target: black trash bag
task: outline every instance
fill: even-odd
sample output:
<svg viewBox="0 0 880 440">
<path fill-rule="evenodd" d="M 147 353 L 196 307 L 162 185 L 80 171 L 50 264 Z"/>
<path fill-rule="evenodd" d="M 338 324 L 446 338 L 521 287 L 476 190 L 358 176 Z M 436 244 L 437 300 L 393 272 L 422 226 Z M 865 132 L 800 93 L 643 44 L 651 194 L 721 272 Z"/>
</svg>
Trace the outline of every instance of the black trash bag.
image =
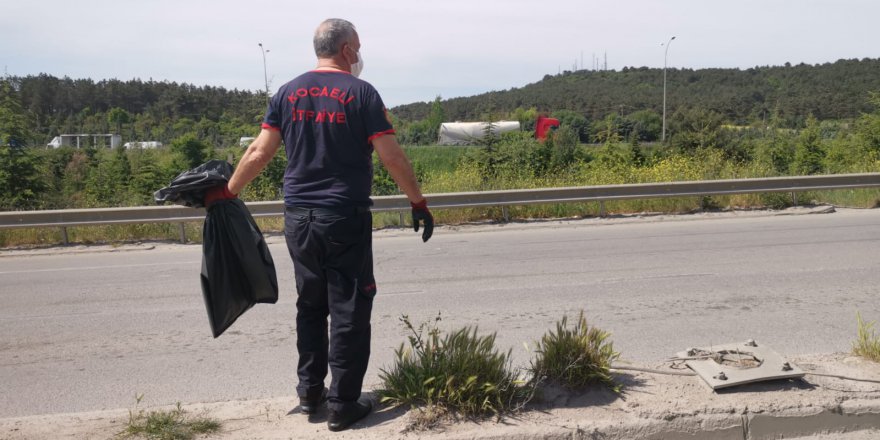
<svg viewBox="0 0 880 440">
<path fill-rule="evenodd" d="M 208 208 L 203 229 L 203 253 L 201 275 L 201 286 L 213 336 L 218 337 L 246 311 L 257 303 L 276 303 L 278 298 L 277 278 L 273 260 L 262 234 L 244 203 L 238 199 L 216 201 Z M 172 202 L 196 208 L 204 207 L 204 195 L 207 189 L 227 183 L 233 172 L 232 166 L 224 161 L 212 160 L 194 169 L 180 174 L 168 186 L 153 193 L 157 203 Z"/>
<path fill-rule="evenodd" d="M 211 160 L 193 169 L 181 173 L 166 187 L 154 192 L 154 200 L 160 204 L 168 202 L 195 208 L 204 208 L 204 197 L 206 190 L 219 185 L 227 183 L 233 172 L 233 167 L 228 162 L 220 160 Z"/>
<path fill-rule="evenodd" d="M 245 312 L 256 303 L 276 303 L 278 299 L 278 284 L 273 260 L 262 234 L 244 203 L 239 199 L 216 201 L 208 210 L 203 229 L 203 254 L 201 274 L 201 285 L 212 331 L 215 338 L 219 336 Z"/>
</svg>

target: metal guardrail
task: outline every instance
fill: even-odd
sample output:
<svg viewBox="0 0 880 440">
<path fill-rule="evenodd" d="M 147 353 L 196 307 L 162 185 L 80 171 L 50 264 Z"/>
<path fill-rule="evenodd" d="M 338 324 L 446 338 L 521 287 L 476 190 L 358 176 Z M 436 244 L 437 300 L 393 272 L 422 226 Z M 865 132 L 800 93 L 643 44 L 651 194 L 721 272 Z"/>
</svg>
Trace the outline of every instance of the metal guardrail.
<svg viewBox="0 0 880 440">
<path fill-rule="evenodd" d="M 744 179 L 676 182 L 517 190 L 428 194 L 431 209 L 563 203 L 675 197 L 702 196 L 778 192 L 799 192 L 817 190 L 832 190 L 880 187 L 880 173 L 851 174 Z M 28 211 L 0 212 L 0 229 L 47 227 L 61 227 L 65 244 L 67 240 L 66 228 L 74 226 L 156 223 L 181 223 L 181 237 L 184 242 L 183 223 L 204 220 L 206 210 L 175 206 L 141 207 Z M 411 208 L 403 195 L 373 197 L 373 212 L 403 211 Z M 281 216 L 283 212 L 283 201 L 246 203 L 253 217 Z"/>
</svg>

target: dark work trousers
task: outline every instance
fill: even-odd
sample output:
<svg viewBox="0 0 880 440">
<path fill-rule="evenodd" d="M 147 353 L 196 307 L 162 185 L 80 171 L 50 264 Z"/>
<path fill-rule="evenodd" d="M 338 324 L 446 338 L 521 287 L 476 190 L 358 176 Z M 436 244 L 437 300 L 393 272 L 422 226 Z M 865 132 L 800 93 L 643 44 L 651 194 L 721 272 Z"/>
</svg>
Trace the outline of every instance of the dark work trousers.
<svg viewBox="0 0 880 440">
<path fill-rule="evenodd" d="M 371 326 L 370 321 L 373 299 L 376 293 L 373 271 L 372 246 L 372 216 L 368 208 L 342 208 L 338 209 L 287 207 L 285 211 L 285 234 L 289 252 L 293 261 L 298 295 L 296 321 L 299 383 L 297 387 L 298 396 L 317 396 L 323 388 L 329 365 L 331 380 L 328 393 L 328 407 L 337 411 L 359 398 L 370 355 Z M 329 314 L 330 320 L 329 339 L 327 319 Z"/>
</svg>

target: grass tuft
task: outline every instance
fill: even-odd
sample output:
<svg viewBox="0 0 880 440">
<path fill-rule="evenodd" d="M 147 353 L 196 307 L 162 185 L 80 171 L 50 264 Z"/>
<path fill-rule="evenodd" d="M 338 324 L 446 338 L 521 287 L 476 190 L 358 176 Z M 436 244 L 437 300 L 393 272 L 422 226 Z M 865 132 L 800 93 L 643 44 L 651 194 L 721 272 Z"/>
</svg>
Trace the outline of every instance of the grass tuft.
<svg viewBox="0 0 880 440">
<path fill-rule="evenodd" d="M 858 339 L 853 342 L 853 353 L 857 355 L 876 362 L 880 362 L 880 338 L 875 333 L 873 329 L 875 322 L 864 322 L 859 313 L 857 313 L 858 331 Z"/>
<path fill-rule="evenodd" d="M 620 386 L 614 382 L 610 371 L 612 362 L 618 359 L 620 354 L 614 351 L 613 345 L 609 340 L 610 334 L 595 327 L 589 327 L 582 310 L 578 320 L 574 327 L 569 327 L 567 315 L 557 323 L 555 332 L 551 331 L 545 334 L 537 344 L 537 356 L 532 362 L 530 369 L 535 379 L 557 384 L 569 389 L 580 389 L 592 384 L 601 384 L 609 387 L 616 392 L 620 392 Z"/>
<path fill-rule="evenodd" d="M 144 395 L 140 395 L 135 398 L 137 402 L 134 410 L 129 410 L 129 420 L 125 430 L 119 434 L 123 438 L 134 437 L 162 440 L 189 440 L 200 434 L 217 433 L 222 425 L 216 420 L 204 417 L 189 417 L 178 402 L 177 407 L 169 411 L 153 411 L 147 412 L 137 408 Z"/>
<path fill-rule="evenodd" d="M 384 387 L 378 391 L 381 402 L 393 406 L 408 405 L 413 408 L 419 408 L 423 417 L 415 424 L 429 428 L 445 415 L 458 415 L 466 417 L 476 417 L 501 414 L 519 409 L 532 397 L 534 389 L 518 378 L 518 373 L 511 368 L 510 353 L 499 352 L 495 347 L 495 334 L 484 336 L 478 335 L 476 328 L 466 327 L 444 334 L 436 327 L 440 319 L 439 314 L 432 324 L 426 323 L 414 327 L 406 315 L 401 320 L 410 333 L 408 347 L 403 344 L 395 352 L 396 360 L 390 368 L 381 370 L 380 377 Z"/>
</svg>

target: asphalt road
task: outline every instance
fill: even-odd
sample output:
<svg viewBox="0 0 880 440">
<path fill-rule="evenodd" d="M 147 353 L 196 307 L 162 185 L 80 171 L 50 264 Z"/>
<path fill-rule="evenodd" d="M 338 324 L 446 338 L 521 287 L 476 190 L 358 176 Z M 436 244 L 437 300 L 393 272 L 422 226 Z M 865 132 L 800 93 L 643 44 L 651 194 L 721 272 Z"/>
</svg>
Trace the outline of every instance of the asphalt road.
<svg viewBox="0 0 880 440">
<path fill-rule="evenodd" d="M 374 309 L 373 356 L 366 384 L 376 386 L 380 368 L 391 363 L 394 349 L 407 337 L 398 317 L 407 313 L 416 324 L 442 314 L 441 328 L 477 325 L 481 332 L 498 332 L 498 346 L 513 351 L 516 366 L 526 366 L 530 355 L 523 343 L 532 344 L 564 314 L 574 315 L 583 308 L 590 322 L 613 333 L 614 345 L 626 360 L 655 363 L 685 348 L 754 339 L 788 355 L 848 351 L 856 333 L 856 311 L 868 320 L 880 320 L 878 244 L 880 240 L 880 210 L 844 210 L 829 214 L 751 217 L 738 213 L 710 219 L 699 216 L 636 220 L 553 222 L 439 229 L 426 245 L 411 231 L 378 231 L 374 236 L 376 271 L 379 290 Z M 154 249 L 122 248 L 115 252 L 36 255 L 0 251 L 0 417 L 134 407 L 136 394 L 144 394 L 143 405 L 293 396 L 295 383 L 295 297 L 292 268 L 281 237 L 269 238 L 283 292 L 277 305 L 257 305 L 216 341 L 211 337 L 199 284 L 201 246 L 158 244 Z"/>
</svg>

